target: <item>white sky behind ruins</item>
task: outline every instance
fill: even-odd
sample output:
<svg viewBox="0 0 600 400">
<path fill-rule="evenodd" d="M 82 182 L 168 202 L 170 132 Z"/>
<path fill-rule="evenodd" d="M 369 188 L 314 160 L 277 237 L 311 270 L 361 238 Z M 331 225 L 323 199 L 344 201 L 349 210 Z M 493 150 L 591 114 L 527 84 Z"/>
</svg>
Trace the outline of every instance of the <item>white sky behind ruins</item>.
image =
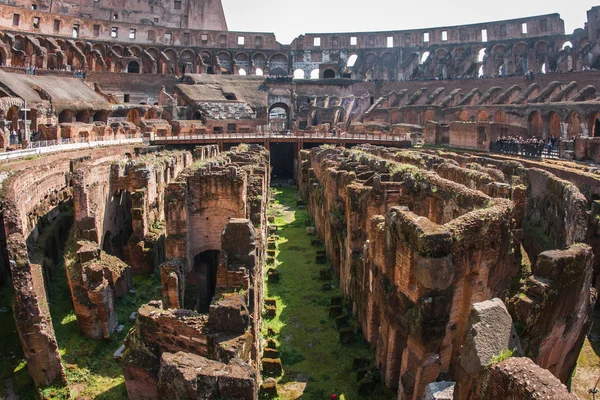
<svg viewBox="0 0 600 400">
<path fill-rule="evenodd" d="M 559 13 L 565 22 L 566 33 L 571 34 L 575 28 L 583 28 L 586 19 L 586 13 L 592 6 L 600 5 L 600 1 L 570 0 L 546 0 L 542 1 L 522 0 L 487 1 L 461 0 L 430 0 L 426 1 L 386 0 L 347 0 L 343 1 L 321 0 L 282 1 L 268 0 L 249 1 L 245 0 L 222 0 L 229 30 L 253 32 L 275 32 L 278 42 L 289 45 L 295 37 L 305 33 L 316 33 L 382 31 L 427 28 L 442 26 L 451 26 L 518 18 L 544 14 Z"/>
</svg>

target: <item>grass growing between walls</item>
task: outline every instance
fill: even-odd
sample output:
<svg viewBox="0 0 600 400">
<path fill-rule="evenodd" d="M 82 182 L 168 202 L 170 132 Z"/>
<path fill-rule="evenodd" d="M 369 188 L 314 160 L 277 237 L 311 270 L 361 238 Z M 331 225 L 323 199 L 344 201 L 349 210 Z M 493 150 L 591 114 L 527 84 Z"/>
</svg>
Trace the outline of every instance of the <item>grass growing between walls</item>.
<svg viewBox="0 0 600 400">
<path fill-rule="evenodd" d="M 276 340 L 285 375 L 279 379 L 279 399 L 329 399 L 332 393 L 338 394 L 339 398 L 348 400 L 361 399 L 390 399 L 383 394 L 383 388 L 379 384 L 374 393 L 367 395 L 359 395 L 357 388 L 357 374 L 353 366 L 354 358 L 369 358 L 374 365 L 374 355 L 360 334 L 352 344 L 340 344 L 339 333 L 333 319 L 328 316 L 330 297 L 340 294 L 339 285 L 333 280 L 334 290 L 324 291 L 323 286 L 326 282 L 319 280 L 319 272 L 325 265 L 316 264 L 317 250 L 323 250 L 322 247 L 311 246 L 311 241 L 318 237 L 307 235 L 305 221 L 309 217 L 308 210 L 296 207 L 295 194 L 292 188 L 273 189 L 276 197 L 269 210 L 269 215 L 275 217 L 275 222 L 271 224 L 279 227 L 278 249 L 276 255 L 276 266 L 281 278 L 279 283 L 266 283 L 265 297 L 277 299 L 277 316 L 271 320 L 263 318 L 263 337 Z"/>
<path fill-rule="evenodd" d="M 48 290 L 49 294 L 48 301 L 53 324 L 69 387 L 51 387 L 41 390 L 38 397 L 32 381 L 29 376 L 16 330 L 12 312 L 0 313 L 0 344 L 0 372 L 2 377 L 0 385 L 8 379 L 14 393 L 22 400 L 43 398 L 60 400 L 74 398 L 83 399 L 116 400 L 126 399 L 127 395 L 121 365 L 113 360 L 113 355 L 123 343 L 125 336 L 134 323 L 129 321 L 129 316 L 143 304 L 152 299 L 160 299 L 160 278 L 158 273 L 150 277 L 138 276 L 133 277 L 134 292 L 116 301 L 118 320 L 126 328 L 120 333 L 116 333 L 108 340 L 94 340 L 85 338 L 79 331 L 66 275 L 65 265 L 70 265 L 75 262 L 76 244 L 72 230 L 64 252 L 64 262 L 56 265 L 54 275 Z M 13 297 L 12 287 L 9 283 L 0 292 L 0 307 L 9 307 Z M 7 390 L 0 386 L 0 399 Z"/>
</svg>

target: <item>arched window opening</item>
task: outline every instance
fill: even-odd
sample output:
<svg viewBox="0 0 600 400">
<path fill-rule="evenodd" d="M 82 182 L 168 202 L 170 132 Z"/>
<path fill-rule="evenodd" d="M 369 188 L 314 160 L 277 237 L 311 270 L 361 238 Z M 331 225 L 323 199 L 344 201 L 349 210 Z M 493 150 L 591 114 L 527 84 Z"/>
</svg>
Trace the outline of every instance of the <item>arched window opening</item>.
<svg viewBox="0 0 600 400">
<path fill-rule="evenodd" d="M 246 73 L 245 69 L 241 68 L 239 71 L 239 75 L 240 75 L 244 76 L 248 74 Z"/>
<path fill-rule="evenodd" d="M 140 67 L 138 62 L 136 61 L 132 61 L 128 64 L 127 71 L 129 73 L 140 73 Z"/>
<path fill-rule="evenodd" d="M 301 69 L 296 69 L 294 72 L 294 79 L 305 79 L 305 74 L 303 70 Z"/>
<path fill-rule="evenodd" d="M 324 79 L 331 79 L 335 78 L 335 73 L 332 69 L 328 69 L 324 71 L 324 76 L 323 74 Z"/>
<path fill-rule="evenodd" d="M 486 50 L 487 49 L 483 48 L 479 51 L 478 56 L 478 62 L 483 62 L 485 56 Z"/>
<path fill-rule="evenodd" d="M 358 56 L 359 55 L 353 54 L 348 59 L 347 63 L 347 67 L 351 67 L 350 68 L 354 66 L 357 60 Z"/>
<path fill-rule="evenodd" d="M 261 68 L 257 68 L 256 71 L 256 75 L 259 76 L 263 76 L 264 74 L 263 70 Z"/>
<path fill-rule="evenodd" d="M 484 66 L 482 65 L 479 69 L 478 73 L 478 77 L 483 77 L 484 73 Z"/>
<path fill-rule="evenodd" d="M 569 41 L 568 41 L 564 43 L 561 50 L 564 50 L 568 48 L 572 48 L 573 46 L 571 42 Z"/>
<path fill-rule="evenodd" d="M 431 52 L 427 51 L 423 53 L 421 57 L 420 62 L 422 64 L 424 64 L 429 57 L 430 53 Z"/>
<path fill-rule="evenodd" d="M 311 79 L 319 79 L 319 69 L 314 69 L 311 71 L 310 78 Z"/>
</svg>

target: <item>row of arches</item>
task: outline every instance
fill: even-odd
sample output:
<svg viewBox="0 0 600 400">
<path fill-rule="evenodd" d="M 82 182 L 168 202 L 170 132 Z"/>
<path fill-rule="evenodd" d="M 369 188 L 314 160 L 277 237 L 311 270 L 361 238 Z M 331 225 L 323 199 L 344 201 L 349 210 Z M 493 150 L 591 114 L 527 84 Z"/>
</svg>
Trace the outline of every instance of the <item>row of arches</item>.
<svg viewBox="0 0 600 400">
<path fill-rule="evenodd" d="M 340 68 L 357 80 L 401 80 L 424 79 L 445 79 L 469 77 L 523 75 L 530 72 L 539 73 L 558 71 L 582 70 L 587 67 L 600 69 L 600 55 L 591 55 L 587 38 L 571 41 L 564 37 L 545 40 L 515 41 L 508 43 L 500 43 L 493 45 L 480 44 L 427 48 L 411 51 L 384 50 L 380 53 L 370 50 L 351 52 Z"/>
</svg>

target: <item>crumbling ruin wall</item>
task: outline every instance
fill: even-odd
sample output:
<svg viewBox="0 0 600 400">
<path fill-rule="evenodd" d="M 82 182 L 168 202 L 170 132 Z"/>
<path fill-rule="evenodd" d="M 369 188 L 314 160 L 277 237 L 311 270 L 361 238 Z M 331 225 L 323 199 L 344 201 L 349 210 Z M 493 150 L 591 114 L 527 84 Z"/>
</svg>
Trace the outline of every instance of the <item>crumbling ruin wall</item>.
<svg viewBox="0 0 600 400">
<path fill-rule="evenodd" d="M 510 309 L 519 327 L 525 353 L 540 366 L 547 369 L 563 382 L 567 382 L 574 369 L 590 323 L 590 314 L 596 300 L 597 293 L 591 288 L 592 276 L 592 251 L 589 246 L 582 244 L 575 244 L 564 250 L 552 250 L 541 253 L 532 267 L 532 276 L 529 277 L 516 295 L 510 299 Z"/>
<path fill-rule="evenodd" d="M 494 199 L 425 170 L 391 161 L 394 156 L 376 157 L 373 153 L 382 154 L 383 150 L 364 147 L 354 151 L 326 148 L 302 152 L 301 191 L 308 194 L 309 208 L 319 234 L 324 240 L 330 259 L 340 276 L 341 287 L 351 304 L 366 338 L 376 349 L 377 361 L 388 387 L 398 387 L 399 398 L 420 398 L 427 384 L 435 380 L 441 372 L 450 373 L 454 370 L 471 304 L 502 294 L 508 290 L 511 276 L 518 272 L 511 236 L 512 203 L 506 200 Z"/>
<path fill-rule="evenodd" d="M 146 153 L 140 155 L 126 164 L 113 164 L 111 171 L 111 190 L 114 195 L 111 201 L 118 201 L 118 194 L 130 197 L 131 207 L 129 211 L 131 215 L 131 232 L 128 238 L 122 237 L 120 243 L 124 243 L 124 260 L 133 267 L 135 272 L 150 273 L 161 264 L 165 257 L 164 244 L 164 237 L 165 231 L 162 223 L 165 219 L 165 192 L 168 184 L 176 179 L 182 171 L 192 164 L 192 155 L 186 151 L 167 152 L 163 151 L 153 153 L 146 150 Z M 103 232 L 108 232 L 111 227 L 107 220 Z M 110 245 L 103 242 L 103 248 Z M 108 235 L 104 233 L 104 242 Z"/>
<path fill-rule="evenodd" d="M 66 380 L 54 332 L 44 286 L 44 280 L 41 266 L 30 262 L 24 237 L 18 233 L 14 233 L 9 238 L 9 254 L 11 266 L 11 272 L 15 294 L 15 300 L 13 308 L 17 330 L 27 363 L 29 373 L 37 387 L 47 386 L 53 384 L 65 384 Z"/>
<path fill-rule="evenodd" d="M 100 158 L 130 150 L 131 146 L 116 148 L 108 148 L 92 151 L 82 151 L 45 157 L 29 162 L 15 163 L 16 172 L 3 182 L 2 193 L 3 221 L 13 278 L 13 284 L 15 291 L 15 318 L 17 328 L 28 364 L 28 369 L 37 387 L 65 381 L 48 308 L 49 304 L 44 286 L 45 274 L 41 265 L 31 262 L 27 249 L 27 243 L 32 244 L 37 240 L 43 230 L 38 223 L 42 218 L 49 223 L 61 215 L 61 205 L 71 200 L 72 188 L 71 178 L 73 169 L 81 162 L 91 158 Z"/>
</svg>

